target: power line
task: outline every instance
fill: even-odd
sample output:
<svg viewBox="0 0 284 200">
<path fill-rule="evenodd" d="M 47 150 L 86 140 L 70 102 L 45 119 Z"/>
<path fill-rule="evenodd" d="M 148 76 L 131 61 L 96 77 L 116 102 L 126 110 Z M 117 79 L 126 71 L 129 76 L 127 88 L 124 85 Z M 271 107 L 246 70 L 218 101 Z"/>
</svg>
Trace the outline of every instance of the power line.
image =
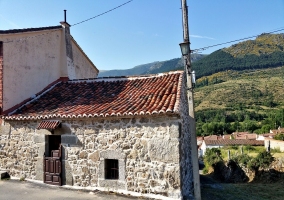
<svg viewBox="0 0 284 200">
<path fill-rule="evenodd" d="M 83 23 L 90 20 L 98 17 L 110 12 L 123 6 L 133 1 L 134 0 L 129 0 L 131 1 L 128 1 L 118 6 L 111 9 L 100 14 L 90 18 L 77 23 L 72 25 L 73 26 Z"/>
<path fill-rule="evenodd" d="M 85 22 L 98 17 L 108 13 L 117 9 L 133 1 L 134 0 L 129 0 L 131 1 L 128 1 L 107 11 L 104 12 L 93 17 L 82 21 L 74 24 L 72 26 L 78 25 Z M 24 40 L 33 38 L 41 36 L 48 34 L 49 34 L 56 31 L 57 30 L 53 30 L 51 31 L 50 31 L 46 33 L 36 35 L 28 37 L 20 38 L 15 40 L 11 40 L 5 41 L 2 43 L 7 43 L 18 42 Z"/>
<path fill-rule="evenodd" d="M 245 40 L 252 38 L 254 38 L 260 35 L 256 35 L 254 36 L 247 37 L 240 39 L 234 40 L 226 42 L 213 45 L 204 47 L 202 48 L 200 48 L 192 50 L 192 53 L 208 49 L 209 48 L 210 48 L 222 45 L 231 43 L 240 41 Z M 274 31 L 266 32 L 264 33 L 268 34 L 278 32 L 284 30 L 284 28 L 282 28 L 280 29 Z"/>
</svg>

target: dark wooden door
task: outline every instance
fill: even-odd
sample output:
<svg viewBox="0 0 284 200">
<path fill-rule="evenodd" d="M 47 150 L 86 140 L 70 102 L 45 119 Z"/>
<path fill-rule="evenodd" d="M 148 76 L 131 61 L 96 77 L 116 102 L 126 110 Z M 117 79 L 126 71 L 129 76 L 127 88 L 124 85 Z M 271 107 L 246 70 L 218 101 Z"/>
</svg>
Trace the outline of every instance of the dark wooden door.
<svg viewBox="0 0 284 200">
<path fill-rule="evenodd" d="M 48 184 L 57 185 L 61 186 L 62 184 L 61 177 L 62 179 L 62 168 L 61 153 L 61 149 L 62 149 L 61 145 L 60 145 L 58 150 L 51 150 L 51 157 L 47 157 L 44 155 L 43 167 L 44 171 L 44 183 Z"/>
</svg>

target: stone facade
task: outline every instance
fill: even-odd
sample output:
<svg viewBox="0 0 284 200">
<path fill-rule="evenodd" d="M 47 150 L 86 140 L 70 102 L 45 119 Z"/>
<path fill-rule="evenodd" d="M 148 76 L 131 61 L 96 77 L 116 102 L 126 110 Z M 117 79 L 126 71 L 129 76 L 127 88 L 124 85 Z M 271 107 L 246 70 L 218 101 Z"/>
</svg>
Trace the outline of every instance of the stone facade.
<svg viewBox="0 0 284 200">
<path fill-rule="evenodd" d="M 181 115 L 172 115 L 124 118 L 110 118 L 72 119 L 62 120 L 60 128 L 55 129 L 53 133 L 45 129 L 37 130 L 36 127 L 40 121 L 3 121 L 0 132 L 0 167 L 8 170 L 10 175 L 15 177 L 39 180 L 43 180 L 43 154 L 47 150 L 48 136 L 53 134 L 56 135 L 61 135 L 61 143 L 63 147 L 63 184 L 77 186 L 88 187 L 104 188 L 111 191 L 125 191 L 136 192 L 142 194 L 153 194 L 160 195 L 176 199 L 180 199 L 184 196 L 189 197 L 193 197 L 193 185 L 190 144 L 190 137 L 186 118 L 187 114 L 186 112 Z M 114 159 L 118 160 L 119 170 L 119 176 L 118 180 L 111 180 L 105 179 L 104 171 L 105 169 L 105 159 Z"/>
</svg>

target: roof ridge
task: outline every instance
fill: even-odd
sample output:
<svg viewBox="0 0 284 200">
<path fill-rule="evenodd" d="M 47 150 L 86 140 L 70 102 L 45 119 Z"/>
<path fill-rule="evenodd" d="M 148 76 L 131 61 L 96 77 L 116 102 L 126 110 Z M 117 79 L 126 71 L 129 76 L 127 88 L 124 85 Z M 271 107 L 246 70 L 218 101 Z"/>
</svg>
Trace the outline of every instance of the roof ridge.
<svg viewBox="0 0 284 200">
<path fill-rule="evenodd" d="M 141 75 L 125 76 L 116 76 L 100 77 L 94 78 L 78 79 L 74 79 L 67 81 L 70 82 L 80 82 L 87 81 L 85 82 L 98 81 L 109 81 L 126 80 L 134 80 L 146 78 L 152 78 L 164 76 L 172 74 L 179 74 L 183 73 L 183 70 L 176 70 L 178 71 L 173 71 L 160 73 L 154 74 Z"/>
<path fill-rule="evenodd" d="M 51 26 L 45 27 L 31 28 L 17 29 L 1 30 L 0 29 L 0 34 L 18 33 L 27 32 L 39 31 L 46 30 L 59 29 L 63 27 L 60 25 L 56 26 Z"/>
</svg>

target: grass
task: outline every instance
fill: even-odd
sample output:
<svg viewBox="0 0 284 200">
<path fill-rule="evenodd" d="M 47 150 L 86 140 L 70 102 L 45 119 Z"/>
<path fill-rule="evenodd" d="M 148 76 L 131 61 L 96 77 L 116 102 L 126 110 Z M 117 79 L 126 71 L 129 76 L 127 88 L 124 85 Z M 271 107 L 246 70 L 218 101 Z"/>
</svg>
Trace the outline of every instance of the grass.
<svg viewBox="0 0 284 200">
<path fill-rule="evenodd" d="M 206 185 L 201 187 L 201 192 L 202 200 L 257 200 L 282 200 L 284 196 L 283 183 L 259 184 L 261 183 L 247 183 L 243 184 L 218 184 L 218 187 L 213 187 Z"/>
<path fill-rule="evenodd" d="M 230 156 L 231 158 L 238 155 L 241 155 L 241 146 L 227 146 L 229 147 L 220 148 L 221 152 L 222 159 L 223 158 L 226 162 L 228 159 L 228 150 L 230 150 Z M 257 157 L 255 156 L 265 148 L 262 146 L 257 146 L 251 147 L 254 149 L 252 150 L 247 150 L 246 146 L 243 146 L 243 154 L 246 154 L 253 157 Z M 279 153 L 278 157 L 280 157 L 284 156 L 284 153 Z"/>
</svg>

